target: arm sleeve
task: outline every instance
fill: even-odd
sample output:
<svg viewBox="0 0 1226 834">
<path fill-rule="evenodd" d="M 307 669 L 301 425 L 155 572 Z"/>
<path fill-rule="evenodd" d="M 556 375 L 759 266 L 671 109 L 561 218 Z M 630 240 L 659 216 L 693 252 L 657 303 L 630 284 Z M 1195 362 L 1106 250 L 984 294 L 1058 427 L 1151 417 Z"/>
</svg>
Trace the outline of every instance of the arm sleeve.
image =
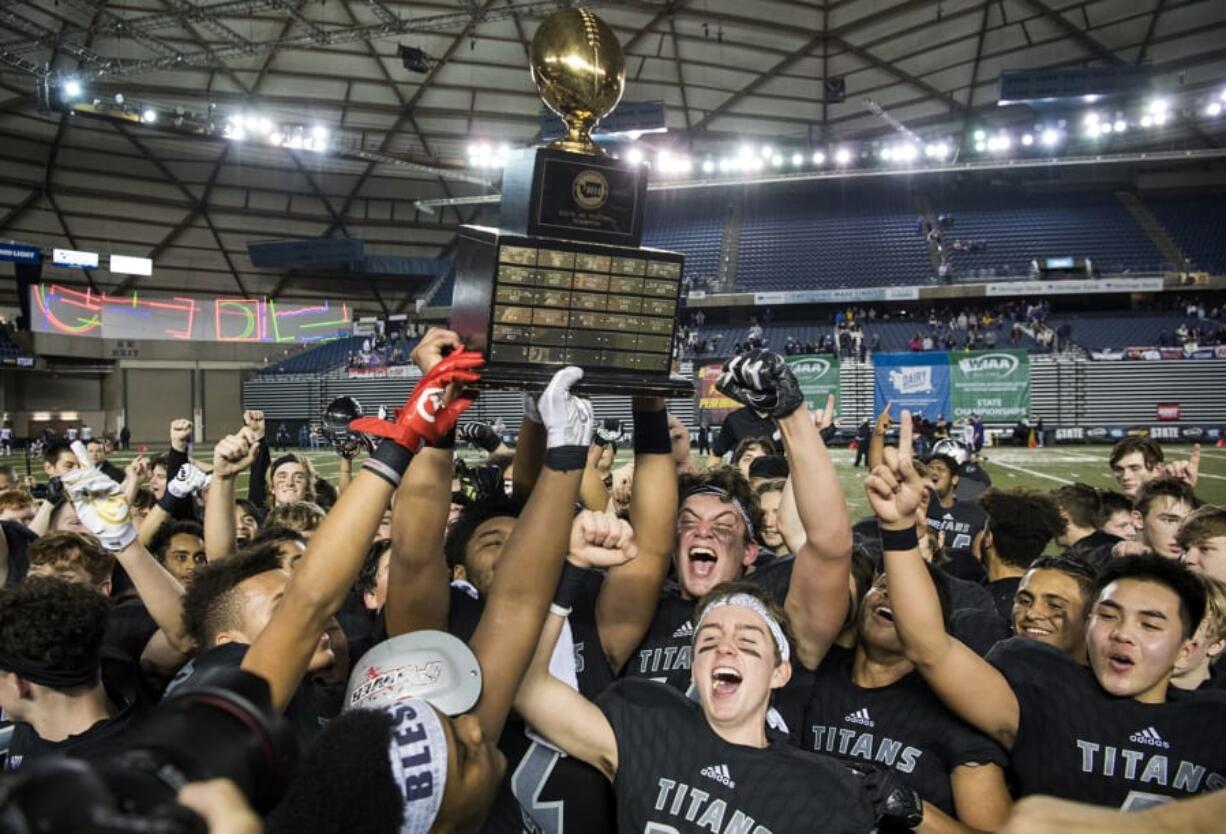
<svg viewBox="0 0 1226 834">
<path fill-rule="evenodd" d="M 728 419 L 726 418 L 722 424 L 720 432 L 712 445 L 711 451 L 713 456 L 721 457 L 732 449 L 735 444 L 735 439 Z"/>
<path fill-rule="evenodd" d="M 250 470 L 248 490 L 248 500 L 258 508 L 264 508 L 266 501 L 266 476 L 271 460 L 267 438 L 259 440 L 259 448 Z"/>
</svg>

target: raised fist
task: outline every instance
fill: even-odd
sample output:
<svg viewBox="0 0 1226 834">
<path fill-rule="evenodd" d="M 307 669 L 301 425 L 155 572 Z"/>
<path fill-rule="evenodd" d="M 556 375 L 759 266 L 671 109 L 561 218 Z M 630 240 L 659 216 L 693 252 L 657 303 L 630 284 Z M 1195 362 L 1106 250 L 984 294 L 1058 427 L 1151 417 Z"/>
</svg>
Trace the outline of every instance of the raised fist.
<svg viewBox="0 0 1226 834">
<path fill-rule="evenodd" d="M 459 426 L 456 435 L 457 439 L 471 443 L 475 447 L 480 448 L 488 453 L 492 453 L 502 444 L 502 440 L 487 423 L 473 422 Z"/>
<path fill-rule="evenodd" d="M 592 567 L 609 568 L 628 562 L 637 556 L 637 546 L 629 523 L 612 514 L 586 510 L 577 514 L 572 523 L 568 560 L 584 568 Z"/>
<path fill-rule="evenodd" d="M 170 443 L 173 448 L 180 452 L 186 452 L 192 435 L 192 424 L 190 420 L 180 418 L 172 421 L 170 425 Z"/>
<path fill-rule="evenodd" d="M 256 440 L 262 440 L 265 435 L 265 420 L 264 413 L 260 410 L 248 410 L 243 412 L 243 419 L 244 427 L 251 430 Z"/>
<path fill-rule="evenodd" d="M 594 442 L 600 446 L 606 446 L 610 443 L 615 443 L 620 441 L 623 435 L 621 421 L 615 418 L 607 418 L 595 429 Z"/>
<path fill-rule="evenodd" d="M 258 441 L 252 428 L 246 427 L 235 434 L 222 438 L 214 448 L 213 463 L 213 473 L 216 477 L 227 480 L 232 479 L 251 466 L 258 452 Z"/>
<path fill-rule="evenodd" d="M 481 377 L 477 370 L 485 362 L 480 353 L 458 350 L 437 363 L 419 382 L 393 424 L 375 417 L 363 417 L 350 422 L 350 428 L 355 431 L 386 438 L 415 453 L 425 445 L 435 444 L 448 434 L 461 415 L 475 400 L 475 396 L 462 393 L 448 400 L 448 387 L 454 384 L 461 386 L 478 381 Z"/>
<path fill-rule="evenodd" d="M 776 419 L 787 416 L 803 404 L 803 396 L 794 374 L 781 356 L 770 351 L 754 350 L 748 353 L 735 357 L 726 364 L 716 386 L 719 391 L 757 411 L 765 413 Z"/>
</svg>

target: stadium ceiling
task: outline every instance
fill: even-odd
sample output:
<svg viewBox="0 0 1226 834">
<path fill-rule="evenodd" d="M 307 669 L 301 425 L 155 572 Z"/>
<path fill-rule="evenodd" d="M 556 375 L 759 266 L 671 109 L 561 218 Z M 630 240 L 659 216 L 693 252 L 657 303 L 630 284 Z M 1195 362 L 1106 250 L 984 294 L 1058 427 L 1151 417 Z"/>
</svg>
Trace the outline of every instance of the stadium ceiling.
<svg viewBox="0 0 1226 834">
<path fill-rule="evenodd" d="M 362 299 L 365 312 L 405 310 L 416 294 L 392 279 L 355 279 L 253 268 L 245 252 L 248 240 L 347 235 L 365 239 L 367 253 L 434 257 L 445 252 L 457 222 L 480 220 L 477 207 L 454 205 L 432 215 L 415 209 L 414 201 L 490 193 L 462 176 L 466 147 L 475 139 L 514 145 L 533 143 L 540 128 L 540 105 L 526 68 L 526 51 L 538 21 L 563 3 L 546 0 L 91 0 L 0 0 L 0 239 L 154 257 L 153 278 L 132 279 L 96 271 L 87 278 L 101 288 L 132 288 L 290 296 L 327 294 Z M 1148 64 L 1158 85 L 1176 94 L 1226 83 L 1226 3 L 1214 0 L 611 0 L 589 4 L 617 31 L 627 55 L 627 100 L 664 100 L 670 146 L 711 153 L 745 140 L 803 147 L 893 134 L 894 128 L 864 104 L 870 99 L 911 130 L 959 138 L 972 128 L 1035 122 L 1026 106 L 997 107 L 998 78 L 1002 70 L 1060 66 Z M 85 100 L 115 101 L 220 120 L 247 112 L 285 124 L 320 125 L 361 153 L 316 153 L 212 137 L 183 136 L 132 120 L 98 119 L 47 110 L 38 80 L 79 78 Z M 845 101 L 823 103 L 823 79 L 843 78 Z M 415 72 L 404 68 L 398 46 L 422 50 Z M 60 277 L 84 283 L 80 272 Z"/>
</svg>

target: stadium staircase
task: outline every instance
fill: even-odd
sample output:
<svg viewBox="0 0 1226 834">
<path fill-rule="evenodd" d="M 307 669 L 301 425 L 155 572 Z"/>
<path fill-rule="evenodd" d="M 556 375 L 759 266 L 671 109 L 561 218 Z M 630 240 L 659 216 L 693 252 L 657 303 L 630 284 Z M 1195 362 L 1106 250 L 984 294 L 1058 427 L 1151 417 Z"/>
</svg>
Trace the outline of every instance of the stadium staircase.
<svg viewBox="0 0 1226 834">
<path fill-rule="evenodd" d="M 933 210 L 927 194 L 922 192 L 916 192 L 913 197 L 913 204 L 918 214 L 922 216 L 927 224 L 928 228 L 939 228 L 938 216 Z M 942 262 L 940 246 L 936 241 L 929 241 L 928 246 L 929 258 L 934 275 L 939 275 Z"/>
<path fill-rule="evenodd" d="M 1158 219 L 1136 194 L 1128 191 L 1116 191 L 1115 195 L 1137 222 L 1140 227 L 1154 243 L 1167 261 L 1180 270 L 1187 260 L 1183 252 L 1171 237 Z"/>
</svg>

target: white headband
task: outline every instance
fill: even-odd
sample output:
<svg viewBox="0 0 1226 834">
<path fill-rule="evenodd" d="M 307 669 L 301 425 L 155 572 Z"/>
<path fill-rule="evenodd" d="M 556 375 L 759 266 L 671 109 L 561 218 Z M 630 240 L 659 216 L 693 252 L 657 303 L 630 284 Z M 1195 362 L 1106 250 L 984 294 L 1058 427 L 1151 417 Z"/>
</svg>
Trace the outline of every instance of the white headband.
<svg viewBox="0 0 1226 834">
<path fill-rule="evenodd" d="M 790 650 L 788 642 L 780 625 L 767 608 L 758 598 L 746 593 L 735 593 L 717 599 L 707 605 L 695 628 L 695 638 L 709 614 L 717 608 L 728 606 L 736 606 L 745 608 L 759 615 L 765 622 L 773 638 L 779 654 L 783 662 L 790 662 Z"/>
<path fill-rule="evenodd" d="M 446 737 L 438 714 L 425 700 L 412 699 L 390 705 L 386 708 L 393 721 L 389 752 L 393 778 L 403 798 L 404 820 L 399 834 L 428 834 L 438 815 L 446 783 L 448 751 Z"/>
</svg>

